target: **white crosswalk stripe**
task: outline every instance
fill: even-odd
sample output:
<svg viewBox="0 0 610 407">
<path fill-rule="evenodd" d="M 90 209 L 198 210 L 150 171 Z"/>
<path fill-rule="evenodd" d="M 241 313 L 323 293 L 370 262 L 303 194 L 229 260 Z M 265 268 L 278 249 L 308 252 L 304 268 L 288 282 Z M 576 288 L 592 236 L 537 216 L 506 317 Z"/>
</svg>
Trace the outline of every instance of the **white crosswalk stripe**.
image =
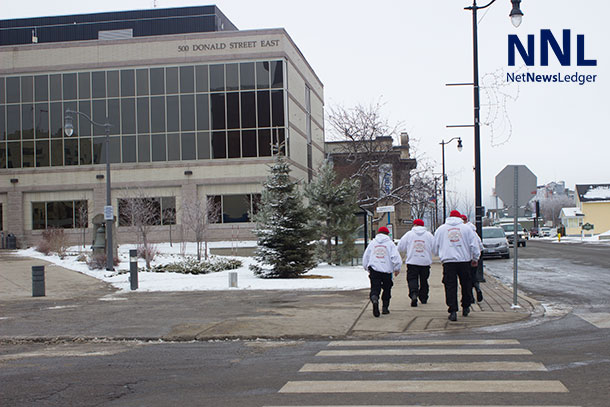
<svg viewBox="0 0 610 407">
<path fill-rule="evenodd" d="M 432 349 L 424 348 L 402 349 L 380 349 L 370 348 L 372 349 L 344 350 L 325 350 L 318 352 L 317 356 L 390 356 L 429 355 L 532 355 L 529 350 L 518 348 L 464 348 L 438 348 Z"/>
<path fill-rule="evenodd" d="M 442 372 L 451 371 L 461 371 L 465 372 L 484 371 L 545 371 L 547 370 L 543 364 L 534 362 L 470 362 L 466 363 L 357 363 L 309 363 L 304 365 L 299 372 L 348 372 L 352 371 L 369 372 L 426 371 L 438 371 Z"/>
<path fill-rule="evenodd" d="M 610 328 L 610 313 L 595 312 L 597 313 L 576 313 L 576 315 L 598 328 L 604 329 L 605 328 Z"/>
</svg>

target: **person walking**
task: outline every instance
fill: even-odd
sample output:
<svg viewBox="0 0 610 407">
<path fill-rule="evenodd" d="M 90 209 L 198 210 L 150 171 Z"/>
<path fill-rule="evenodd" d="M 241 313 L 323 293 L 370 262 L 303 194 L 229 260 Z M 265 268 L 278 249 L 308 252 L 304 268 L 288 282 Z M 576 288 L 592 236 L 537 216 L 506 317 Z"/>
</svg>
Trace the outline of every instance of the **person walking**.
<svg viewBox="0 0 610 407">
<path fill-rule="evenodd" d="M 377 234 L 365 250 L 362 261 L 364 269 L 368 271 L 371 286 L 370 291 L 370 299 L 373 306 L 373 315 L 379 318 L 379 299 L 381 293 L 382 307 L 382 314 L 390 314 L 389 307 L 391 295 L 391 289 L 393 285 L 393 277 L 399 274 L 402 261 L 396 246 L 389 236 L 389 231 L 387 227 L 383 226 L 378 229 Z"/>
<path fill-rule="evenodd" d="M 433 235 L 424 228 L 424 221 L 416 218 L 413 222 L 413 228 L 402 236 L 398 244 L 398 252 L 406 254 L 405 262 L 407 267 L 407 273 L 406 277 L 409 290 L 409 295 L 412 307 L 418 307 L 418 297 L 422 304 L 426 304 L 429 296 L 429 288 L 428 279 L 430 275 L 430 266 L 432 263 L 432 251 L 434 240 Z"/>
<path fill-rule="evenodd" d="M 483 278 L 479 278 L 479 270 L 481 266 L 479 262 L 475 268 L 471 266 L 470 273 L 471 280 L 473 288 L 476 292 L 476 302 L 483 302 L 483 293 L 480 287 L 480 283 Z M 482 251 L 483 247 L 482 241 L 476 232 L 476 226 L 468 221 L 468 217 L 462 214 L 461 217 L 464 223 L 473 230 L 478 241 L 480 250 Z M 472 301 L 474 304 L 474 295 Z"/>
<path fill-rule="evenodd" d="M 443 267 L 443 282 L 445 289 L 446 302 L 448 309 L 450 321 L 457 321 L 458 301 L 457 291 L 459 278 L 461 288 L 461 295 L 462 315 L 466 317 L 470 312 L 470 306 L 472 302 L 472 287 L 470 277 L 470 266 L 477 266 L 480 255 L 479 244 L 472 229 L 464 224 L 457 210 L 452 210 L 445 223 L 436 230 L 434 237 L 433 252 L 439 256 Z"/>
</svg>

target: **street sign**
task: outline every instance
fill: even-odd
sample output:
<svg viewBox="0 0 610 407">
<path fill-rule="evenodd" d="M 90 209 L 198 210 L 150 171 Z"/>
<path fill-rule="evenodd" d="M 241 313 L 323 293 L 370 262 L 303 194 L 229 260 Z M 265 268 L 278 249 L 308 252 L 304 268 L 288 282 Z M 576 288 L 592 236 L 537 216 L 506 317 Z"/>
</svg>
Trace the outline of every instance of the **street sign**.
<svg viewBox="0 0 610 407">
<path fill-rule="evenodd" d="M 587 222 L 583 226 L 582 224 L 582 229 L 585 230 L 590 231 L 588 230 L 592 230 L 594 229 L 594 225 Z"/>
<path fill-rule="evenodd" d="M 497 196 L 504 202 L 506 206 L 511 206 L 516 200 L 517 206 L 522 206 L 528 203 L 532 197 L 536 195 L 537 180 L 536 176 L 524 165 L 508 165 L 495 177 L 495 191 Z M 517 195 L 515 198 L 515 182 L 517 186 Z"/>
<path fill-rule="evenodd" d="M 112 221 L 114 218 L 113 211 L 113 207 L 111 206 L 104 206 L 104 220 L 108 221 L 108 220 Z"/>
<path fill-rule="evenodd" d="M 381 213 L 391 212 L 395 212 L 395 206 L 391 205 L 392 206 L 380 206 L 376 208 L 376 212 Z"/>
</svg>

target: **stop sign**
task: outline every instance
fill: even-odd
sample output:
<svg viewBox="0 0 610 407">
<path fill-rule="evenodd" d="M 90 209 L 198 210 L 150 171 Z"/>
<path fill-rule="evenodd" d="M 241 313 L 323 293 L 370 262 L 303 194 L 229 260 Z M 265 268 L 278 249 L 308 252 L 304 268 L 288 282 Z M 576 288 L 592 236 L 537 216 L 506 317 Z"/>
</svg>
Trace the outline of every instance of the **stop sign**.
<svg viewBox="0 0 610 407">
<path fill-rule="evenodd" d="M 510 205 L 516 201 L 517 205 L 522 206 L 528 203 L 532 197 L 536 194 L 537 180 L 536 176 L 524 165 L 508 165 L 495 177 L 495 188 L 496 194 L 505 204 Z M 518 193 L 515 200 L 515 192 Z M 517 185 L 517 189 L 515 191 L 515 185 Z"/>
</svg>

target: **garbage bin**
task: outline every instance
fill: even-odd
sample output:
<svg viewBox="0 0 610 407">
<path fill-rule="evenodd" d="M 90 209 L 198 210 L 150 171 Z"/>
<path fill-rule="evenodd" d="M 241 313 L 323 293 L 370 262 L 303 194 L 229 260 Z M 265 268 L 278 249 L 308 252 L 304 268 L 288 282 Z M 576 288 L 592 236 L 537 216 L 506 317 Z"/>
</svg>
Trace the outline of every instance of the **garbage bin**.
<svg viewBox="0 0 610 407">
<path fill-rule="evenodd" d="M 5 236 L 3 231 L 0 231 L 0 247 L 1 249 L 5 249 Z"/>
<path fill-rule="evenodd" d="M 11 233 L 10 232 L 7 236 L 6 241 L 6 248 L 10 250 L 13 250 L 17 248 L 17 244 L 15 235 Z"/>
</svg>

